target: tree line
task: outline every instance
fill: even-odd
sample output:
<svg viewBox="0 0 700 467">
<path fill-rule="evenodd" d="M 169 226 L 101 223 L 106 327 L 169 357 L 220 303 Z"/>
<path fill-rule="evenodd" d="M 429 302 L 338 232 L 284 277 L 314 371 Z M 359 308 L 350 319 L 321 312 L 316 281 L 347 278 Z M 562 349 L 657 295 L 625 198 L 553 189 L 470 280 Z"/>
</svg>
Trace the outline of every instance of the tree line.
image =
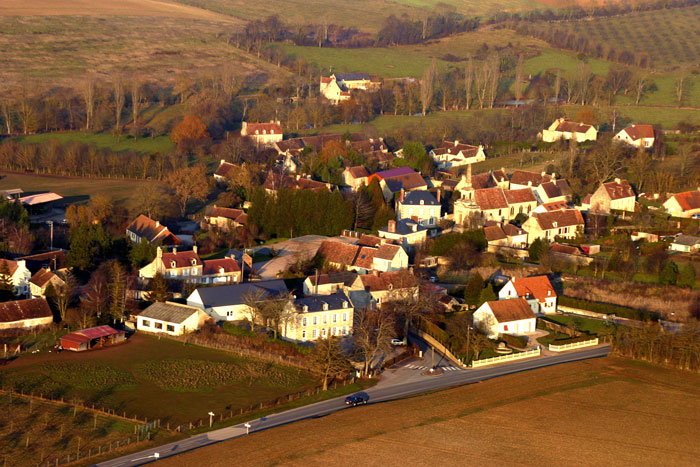
<svg viewBox="0 0 700 467">
<path fill-rule="evenodd" d="M 677 332 L 667 331 L 657 323 L 646 323 L 642 328 L 620 326 L 614 334 L 612 341 L 613 350 L 620 355 L 684 370 L 697 372 L 700 368 L 700 325 L 697 320 L 693 319 L 682 326 Z"/>
</svg>

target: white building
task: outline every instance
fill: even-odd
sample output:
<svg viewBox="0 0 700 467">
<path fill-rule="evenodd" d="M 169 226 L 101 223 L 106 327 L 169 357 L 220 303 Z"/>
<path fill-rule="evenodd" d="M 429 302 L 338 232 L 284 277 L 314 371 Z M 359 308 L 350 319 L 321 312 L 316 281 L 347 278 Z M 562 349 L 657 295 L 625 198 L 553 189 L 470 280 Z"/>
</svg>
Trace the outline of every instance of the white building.
<svg viewBox="0 0 700 467">
<path fill-rule="evenodd" d="M 504 285 L 499 292 L 499 300 L 508 300 L 516 298 L 520 298 L 525 299 L 530 306 L 533 312 L 537 314 L 546 314 L 556 312 L 557 294 L 547 276 L 542 275 L 523 278 L 512 279 Z"/>
<path fill-rule="evenodd" d="M 407 219 L 398 221 L 390 220 L 387 226 L 378 230 L 378 236 L 395 242 L 405 248 L 411 248 L 424 243 L 427 239 L 428 228 L 413 220 Z"/>
<path fill-rule="evenodd" d="M 444 169 L 461 166 L 478 162 L 484 161 L 486 157 L 483 146 L 475 146 L 461 143 L 457 140 L 455 141 L 444 141 L 442 145 L 430 151 L 430 155 L 436 163 L 438 169 Z"/>
<path fill-rule="evenodd" d="M 162 333 L 177 336 L 199 329 L 199 327 L 211 318 L 199 308 L 170 302 L 156 302 L 141 312 L 137 317 L 137 330 L 155 333 Z"/>
<path fill-rule="evenodd" d="M 396 220 L 398 221 L 406 219 L 411 219 L 423 226 L 428 227 L 437 227 L 437 222 L 441 215 L 440 191 L 437 192 L 437 199 L 430 191 L 412 191 L 407 193 L 402 190 L 399 200 L 397 201 Z"/>
<path fill-rule="evenodd" d="M 295 342 L 304 342 L 338 336 L 347 336 L 352 333 L 354 313 L 353 304 L 343 292 L 338 292 L 328 295 L 311 296 L 294 300 L 294 307 L 293 316 L 284 323 L 281 332 L 281 338 Z"/>
<path fill-rule="evenodd" d="M 198 288 L 187 299 L 187 304 L 200 309 L 217 321 L 241 321 L 250 319 L 249 309 L 246 303 L 246 298 L 256 296 L 262 299 L 286 299 L 289 295 L 289 291 L 283 280 L 273 280 L 271 281 L 250 282 L 234 285 Z"/>
<path fill-rule="evenodd" d="M 497 338 L 500 334 L 523 335 L 534 333 L 536 329 L 536 317 L 527 301 L 521 298 L 514 298 L 516 299 L 486 302 L 474 312 L 473 319 L 474 325 L 490 338 Z"/>
<path fill-rule="evenodd" d="M 3 259 L 4 260 L 0 260 L 0 267 L 4 265 L 9 273 L 9 279 L 13 286 L 13 291 L 16 296 L 27 296 L 30 291 L 30 280 L 32 275 L 29 269 L 27 268 L 25 260 L 12 261 Z M 2 269 L 0 269 L 0 274 L 3 274 Z"/>
<path fill-rule="evenodd" d="M 700 187 L 698 190 L 694 190 L 671 195 L 662 205 L 668 214 L 674 217 L 688 218 L 700 215 Z"/>
<path fill-rule="evenodd" d="M 655 131 L 652 125 L 644 124 L 632 125 L 622 130 L 615 136 L 615 140 L 618 141 L 623 142 L 637 148 L 643 148 L 647 149 L 653 147 L 655 140 Z"/>
<path fill-rule="evenodd" d="M 241 136 L 246 136 L 252 139 L 255 143 L 257 147 L 270 147 L 283 140 L 283 132 L 279 121 L 272 121 L 268 123 L 254 123 L 242 122 Z"/>
<path fill-rule="evenodd" d="M 597 139 L 597 130 L 591 125 L 571 121 L 565 118 L 559 118 L 552 123 L 548 129 L 543 130 L 541 139 L 545 142 L 554 142 L 561 139 L 570 140 L 576 140 L 577 142 L 594 141 Z"/>
</svg>

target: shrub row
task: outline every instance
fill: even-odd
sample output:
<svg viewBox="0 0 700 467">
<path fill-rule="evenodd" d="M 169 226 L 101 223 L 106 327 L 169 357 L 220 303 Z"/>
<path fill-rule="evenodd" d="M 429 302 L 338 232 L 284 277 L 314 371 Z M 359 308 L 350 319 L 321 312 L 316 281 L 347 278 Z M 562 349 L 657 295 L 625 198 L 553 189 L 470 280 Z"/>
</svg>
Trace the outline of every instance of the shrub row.
<svg viewBox="0 0 700 467">
<path fill-rule="evenodd" d="M 559 296 L 558 301 L 559 305 L 586 310 L 597 313 L 609 315 L 613 314 L 620 317 L 641 321 L 658 321 L 659 317 L 658 313 L 644 311 L 632 308 L 616 305 L 590 301 L 564 296 Z"/>
<path fill-rule="evenodd" d="M 509 346 L 519 348 L 526 348 L 528 343 L 528 338 L 523 336 L 517 336 L 505 334 L 500 334 L 498 339 L 504 342 Z"/>
</svg>

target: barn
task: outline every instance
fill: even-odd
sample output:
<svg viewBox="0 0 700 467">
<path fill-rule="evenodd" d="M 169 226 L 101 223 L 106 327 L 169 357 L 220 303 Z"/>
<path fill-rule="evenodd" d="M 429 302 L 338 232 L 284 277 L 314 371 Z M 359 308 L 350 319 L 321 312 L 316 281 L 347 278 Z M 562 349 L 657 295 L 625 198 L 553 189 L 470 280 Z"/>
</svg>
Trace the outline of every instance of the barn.
<svg viewBox="0 0 700 467">
<path fill-rule="evenodd" d="M 61 348 L 74 351 L 85 351 L 93 348 L 97 348 L 123 342 L 126 340 L 125 332 L 116 330 L 109 326 L 104 325 L 72 332 L 61 337 Z"/>
</svg>

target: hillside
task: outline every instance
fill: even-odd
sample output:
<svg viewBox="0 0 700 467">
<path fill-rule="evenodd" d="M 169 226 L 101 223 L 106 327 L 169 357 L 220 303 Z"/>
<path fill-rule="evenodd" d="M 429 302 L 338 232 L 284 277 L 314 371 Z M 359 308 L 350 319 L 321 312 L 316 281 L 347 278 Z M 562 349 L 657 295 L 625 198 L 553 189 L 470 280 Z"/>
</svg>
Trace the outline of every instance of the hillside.
<svg viewBox="0 0 700 467">
<path fill-rule="evenodd" d="M 607 358 L 551 367 L 414 398 L 344 411 L 327 417 L 296 423 L 194 451 L 162 462 L 169 466 L 226 465 L 403 465 L 494 465 L 693 465 L 700 451 L 694 440 L 694 428 L 700 420 L 700 376 L 663 369 L 625 359 Z"/>
</svg>

